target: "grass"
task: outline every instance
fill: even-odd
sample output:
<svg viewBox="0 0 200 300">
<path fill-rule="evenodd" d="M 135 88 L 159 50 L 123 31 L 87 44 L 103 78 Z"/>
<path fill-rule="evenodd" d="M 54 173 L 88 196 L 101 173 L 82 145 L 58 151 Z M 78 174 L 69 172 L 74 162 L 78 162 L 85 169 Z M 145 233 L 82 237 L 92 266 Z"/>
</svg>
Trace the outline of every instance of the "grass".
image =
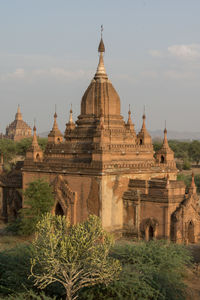
<svg viewBox="0 0 200 300">
<path fill-rule="evenodd" d="M 0 224 L 0 251 L 7 250 L 8 250 L 15 247 L 19 244 L 26 243 L 30 241 L 30 238 L 25 237 L 17 236 L 11 234 L 7 234 L 5 231 L 6 225 L 4 224 Z"/>
</svg>

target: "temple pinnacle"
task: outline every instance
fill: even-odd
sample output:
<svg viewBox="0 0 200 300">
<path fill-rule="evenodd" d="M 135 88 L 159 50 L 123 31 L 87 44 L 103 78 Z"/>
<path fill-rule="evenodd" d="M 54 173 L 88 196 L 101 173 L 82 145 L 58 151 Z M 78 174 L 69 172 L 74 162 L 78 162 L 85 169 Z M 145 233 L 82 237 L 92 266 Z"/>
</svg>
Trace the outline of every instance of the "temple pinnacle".
<svg viewBox="0 0 200 300">
<path fill-rule="evenodd" d="M 99 58 L 99 62 L 96 73 L 94 78 L 96 79 L 99 78 L 103 78 L 107 79 L 107 75 L 105 69 L 103 57 L 103 53 L 105 52 L 105 48 L 102 37 L 102 30 L 103 30 L 101 26 L 101 38 L 98 48 L 98 52 L 100 53 Z"/>
</svg>

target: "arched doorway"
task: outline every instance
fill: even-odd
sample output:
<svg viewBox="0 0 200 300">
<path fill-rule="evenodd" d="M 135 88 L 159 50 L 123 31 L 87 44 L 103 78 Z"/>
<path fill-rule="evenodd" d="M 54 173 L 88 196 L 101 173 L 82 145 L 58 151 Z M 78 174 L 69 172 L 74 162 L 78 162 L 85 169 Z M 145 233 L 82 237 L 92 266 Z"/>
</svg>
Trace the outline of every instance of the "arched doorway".
<svg viewBox="0 0 200 300">
<path fill-rule="evenodd" d="M 149 241 L 152 240 L 153 240 L 154 236 L 154 230 L 152 226 L 150 224 L 149 229 Z"/>
<path fill-rule="evenodd" d="M 175 215 L 172 214 L 171 216 L 170 231 L 170 240 L 175 242 L 177 237 L 176 236 L 176 230 L 177 232 L 176 228 L 177 224 L 177 220 L 175 216 Z"/>
<path fill-rule="evenodd" d="M 55 209 L 55 215 L 58 215 L 63 216 L 64 214 L 64 212 L 59 202 L 58 202 Z"/>
<path fill-rule="evenodd" d="M 159 162 L 164 163 L 165 162 L 165 158 L 162 154 L 161 157 L 161 161 Z"/>
<path fill-rule="evenodd" d="M 188 242 L 190 243 L 194 243 L 195 242 L 194 235 L 194 224 L 191 220 L 188 225 Z"/>
</svg>

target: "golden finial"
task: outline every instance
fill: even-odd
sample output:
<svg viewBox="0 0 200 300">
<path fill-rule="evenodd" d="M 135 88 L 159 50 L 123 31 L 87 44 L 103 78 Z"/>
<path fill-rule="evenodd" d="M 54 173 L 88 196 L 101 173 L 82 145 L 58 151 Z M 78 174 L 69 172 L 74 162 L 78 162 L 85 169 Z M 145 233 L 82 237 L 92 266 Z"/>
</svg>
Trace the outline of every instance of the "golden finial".
<svg viewBox="0 0 200 300">
<path fill-rule="evenodd" d="M 101 26 L 101 37 L 102 39 L 103 31 L 103 23 Z"/>
<path fill-rule="evenodd" d="M 70 114 L 69 123 L 73 123 L 73 115 L 72 117 L 73 112 L 72 108 L 72 104 L 71 102 Z"/>
<path fill-rule="evenodd" d="M 165 125 L 164 134 L 167 134 L 167 124 L 165 119 Z"/>
<path fill-rule="evenodd" d="M 145 105 L 144 104 L 143 113 L 143 117 L 141 118 L 146 119 L 145 109 Z"/>
<path fill-rule="evenodd" d="M 57 118 L 57 113 L 56 110 L 57 112 L 57 107 L 55 103 L 55 109 L 54 118 Z"/>
<path fill-rule="evenodd" d="M 36 118 L 34 118 L 34 124 L 33 131 L 36 131 Z"/>
<path fill-rule="evenodd" d="M 101 25 L 101 38 L 98 49 L 98 52 L 101 53 L 105 52 L 105 46 L 104 45 L 102 35 L 103 35 L 102 31 L 103 33 L 103 25 Z"/>
</svg>

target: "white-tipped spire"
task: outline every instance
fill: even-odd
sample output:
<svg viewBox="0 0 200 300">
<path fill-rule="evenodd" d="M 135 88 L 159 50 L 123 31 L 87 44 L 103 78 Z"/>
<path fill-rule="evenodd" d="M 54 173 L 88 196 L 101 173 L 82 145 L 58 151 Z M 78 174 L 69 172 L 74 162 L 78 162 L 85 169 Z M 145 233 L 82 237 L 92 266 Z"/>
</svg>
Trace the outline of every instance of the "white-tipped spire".
<svg viewBox="0 0 200 300">
<path fill-rule="evenodd" d="M 71 105 L 70 111 L 69 122 L 70 124 L 74 123 L 73 120 L 73 116 L 72 103 Z"/>
<path fill-rule="evenodd" d="M 95 75 L 95 79 L 98 78 L 107 78 L 106 70 L 105 69 L 103 57 L 103 53 L 105 52 L 105 48 L 102 36 L 103 29 L 103 25 L 101 25 L 101 38 L 98 48 L 98 52 L 100 53 L 99 58 L 99 63 L 97 67 L 97 70 Z"/>
</svg>

